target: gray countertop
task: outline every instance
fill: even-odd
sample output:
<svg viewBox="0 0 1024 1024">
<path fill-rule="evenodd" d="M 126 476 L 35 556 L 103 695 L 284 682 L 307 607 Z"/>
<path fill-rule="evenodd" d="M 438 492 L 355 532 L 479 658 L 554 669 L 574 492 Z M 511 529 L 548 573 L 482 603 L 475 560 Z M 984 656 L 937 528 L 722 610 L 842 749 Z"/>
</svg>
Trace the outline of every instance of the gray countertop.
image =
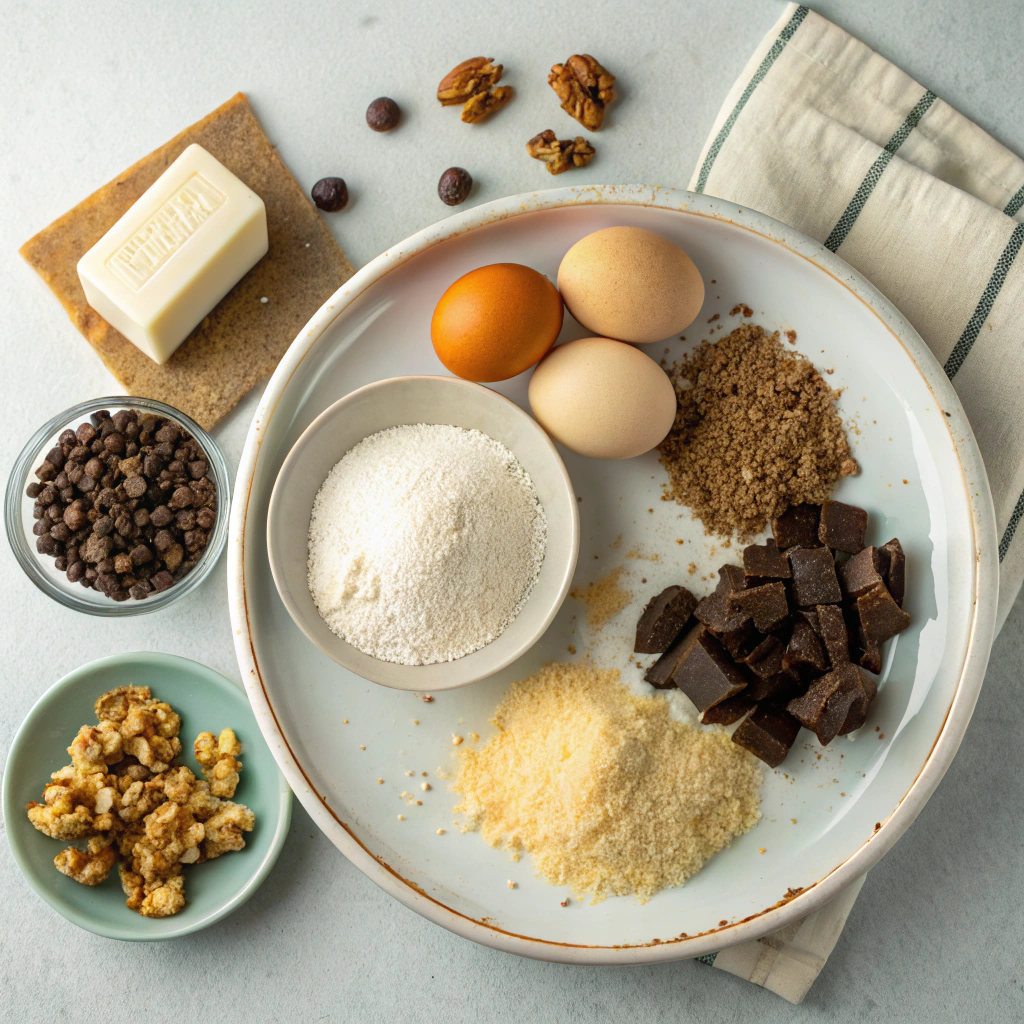
<svg viewBox="0 0 1024 1024">
<path fill-rule="evenodd" d="M 684 187 L 718 106 L 758 42 L 782 11 L 776 0 L 555 4 L 536 1 L 494 4 L 240 2 L 109 3 L 0 0 L 4 56 L 0 63 L 0 184 L 6 207 L 0 222 L 0 346 L 7 431 L 0 437 L 0 466 L 5 476 L 27 434 L 71 403 L 118 390 L 53 298 L 15 252 L 23 241 L 110 178 L 239 90 L 245 91 L 285 162 L 305 188 L 329 173 L 348 179 L 351 207 L 328 220 L 355 267 L 446 212 L 434 193 L 438 173 L 451 164 L 466 166 L 477 180 L 471 203 L 558 184 L 522 151 L 524 140 L 547 126 L 565 128 L 546 84 L 547 67 L 579 49 L 595 53 L 620 76 L 622 99 L 598 141 L 598 157 L 570 183 L 638 181 Z M 239 912 L 199 935 L 169 943 L 128 945 L 95 937 L 66 922 L 32 893 L 3 843 L 0 851 L 0 1020 L 89 1022 L 101 1015 L 148 1022 L 229 1017 L 239 1021 L 556 1020 L 988 1020 L 1023 1020 L 1024 852 L 1019 821 L 1024 727 L 1020 666 L 1024 661 L 1024 601 L 1018 600 L 994 648 L 985 686 L 959 755 L 918 821 L 869 877 L 830 962 L 801 1008 L 698 962 L 629 968 L 573 968 L 523 960 L 474 945 L 430 924 L 388 897 L 337 853 L 297 804 L 285 852 L 266 884 Z M 29 706 L 54 680 L 85 661 L 125 650 L 159 650 L 193 657 L 236 679 L 222 566 L 191 599 L 156 615 L 104 622 L 60 609 L 32 587 L 1 545 L 3 688 L 0 697 L 0 764 Z M 951 0 L 827 0 L 814 7 L 862 38 L 1015 150 L 1024 153 L 1018 0 L 967 5 Z M 432 98 L 434 83 L 453 63 L 479 52 L 498 58 L 519 95 L 496 119 L 470 130 Z M 361 122 L 370 98 L 391 94 L 405 110 L 405 123 L 389 136 L 373 136 Z M 214 432 L 234 468 L 256 400 L 254 392 Z"/>
</svg>

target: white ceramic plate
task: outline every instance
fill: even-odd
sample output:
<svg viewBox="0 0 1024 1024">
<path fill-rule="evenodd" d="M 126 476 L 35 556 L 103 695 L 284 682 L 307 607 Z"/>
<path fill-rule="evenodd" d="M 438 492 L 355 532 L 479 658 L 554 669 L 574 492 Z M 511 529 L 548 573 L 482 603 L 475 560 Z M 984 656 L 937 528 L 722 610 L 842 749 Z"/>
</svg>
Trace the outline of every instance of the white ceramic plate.
<svg viewBox="0 0 1024 1024">
<path fill-rule="evenodd" d="M 296 339 L 271 381 L 250 430 L 239 471 L 229 547 L 231 612 L 242 679 L 271 748 L 300 800 L 332 841 L 363 871 L 413 910 L 465 936 L 514 953 L 575 963 L 633 963 L 695 956 L 764 934 L 811 912 L 876 862 L 920 811 L 954 755 L 976 700 L 991 645 L 997 589 L 996 535 L 988 485 L 970 428 L 943 372 L 916 333 L 880 294 L 824 247 L 761 215 L 700 195 L 646 186 L 562 189 L 512 198 L 467 211 L 421 232 L 374 260 L 335 294 Z M 779 771 L 766 771 L 761 824 L 714 859 L 683 888 L 662 892 L 644 906 L 624 897 L 589 906 L 533 877 L 529 857 L 516 864 L 452 824 L 455 799 L 438 776 L 453 765 L 452 735 L 490 734 L 489 718 L 507 683 L 554 659 L 589 656 L 641 688 L 636 667 L 628 662 L 636 616 L 649 596 L 674 580 L 706 592 L 709 572 L 740 554 L 709 542 L 685 509 L 660 499 L 664 474 L 654 454 L 624 462 L 590 461 L 562 451 L 580 501 L 581 539 L 576 585 L 585 584 L 620 566 L 634 601 L 597 635 L 588 634 L 580 602 L 569 598 L 540 643 L 497 676 L 425 703 L 412 693 L 385 689 L 348 673 L 317 650 L 292 622 L 275 591 L 265 548 L 266 507 L 281 461 L 305 427 L 337 398 L 368 382 L 398 374 L 443 373 L 429 342 L 430 314 L 446 286 L 473 267 L 499 261 L 523 262 L 554 278 L 561 256 L 580 236 L 619 223 L 652 229 L 684 246 L 708 284 L 705 307 L 683 341 L 644 349 L 669 360 L 714 330 L 740 322 L 729 310 L 746 302 L 758 323 L 797 332 L 797 347 L 832 375 L 862 473 L 841 483 L 836 497 L 868 508 L 873 543 L 899 535 L 907 552 L 910 629 L 887 647 L 880 693 L 864 730 L 823 750 L 806 730 Z M 527 374 L 497 388 L 525 407 Z M 562 340 L 586 334 L 567 315 Z M 686 699 L 676 695 L 673 705 L 685 715 Z"/>
</svg>

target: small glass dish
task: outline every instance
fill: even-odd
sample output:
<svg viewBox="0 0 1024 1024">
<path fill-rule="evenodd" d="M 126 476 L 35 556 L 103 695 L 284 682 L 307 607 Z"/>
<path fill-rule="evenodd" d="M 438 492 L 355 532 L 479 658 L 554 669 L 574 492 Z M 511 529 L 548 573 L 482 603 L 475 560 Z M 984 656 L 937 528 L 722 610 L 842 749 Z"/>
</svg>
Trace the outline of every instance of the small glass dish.
<svg viewBox="0 0 1024 1024">
<path fill-rule="evenodd" d="M 4 514 L 7 536 L 16 558 L 28 577 L 39 589 L 64 606 L 93 615 L 115 617 L 142 614 L 165 607 L 194 591 L 212 571 L 226 545 L 230 502 L 230 480 L 227 466 L 222 454 L 210 434 L 183 413 L 159 401 L 122 395 L 95 399 L 78 404 L 50 420 L 31 437 L 17 458 L 7 484 Z M 165 417 L 192 435 L 206 454 L 210 473 L 217 490 L 217 518 L 207 545 L 194 567 L 178 582 L 141 600 L 131 599 L 119 602 L 109 598 L 99 591 L 68 580 L 65 572 L 55 569 L 52 558 L 37 553 L 33 532 L 33 501 L 25 494 L 28 484 L 36 480 L 35 471 L 65 429 L 74 430 L 94 413 L 107 409 L 112 414 L 120 409 L 129 409 Z"/>
</svg>

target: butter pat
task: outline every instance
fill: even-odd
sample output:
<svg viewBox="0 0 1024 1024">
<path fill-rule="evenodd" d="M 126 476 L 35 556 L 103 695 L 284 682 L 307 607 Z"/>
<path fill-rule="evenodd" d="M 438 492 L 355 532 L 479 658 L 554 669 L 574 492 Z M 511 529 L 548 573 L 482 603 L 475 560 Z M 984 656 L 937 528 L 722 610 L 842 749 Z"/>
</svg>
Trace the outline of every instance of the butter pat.
<svg viewBox="0 0 1024 1024">
<path fill-rule="evenodd" d="M 263 201 L 200 145 L 190 145 L 103 237 L 80 259 L 77 269 L 89 305 L 157 364 L 164 364 L 197 325 L 268 250 L 266 211 Z"/>
</svg>

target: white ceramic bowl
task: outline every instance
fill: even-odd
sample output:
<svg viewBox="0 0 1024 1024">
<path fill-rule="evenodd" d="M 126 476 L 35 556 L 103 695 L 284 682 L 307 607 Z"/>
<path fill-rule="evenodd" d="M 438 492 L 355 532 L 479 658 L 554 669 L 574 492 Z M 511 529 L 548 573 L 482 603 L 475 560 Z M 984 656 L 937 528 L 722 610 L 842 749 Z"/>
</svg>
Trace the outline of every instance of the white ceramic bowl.
<svg viewBox="0 0 1024 1024">
<path fill-rule="evenodd" d="M 268 557 L 278 592 L 294 622 L 318 648 L 340 665 L 366 679 L 398 689 L 428 691 L 452 689 L 488 677 L 517 659 L 542 636 L 564 601 L 574 573 L 579 545 L 579 514 L 571 480 L 554 445 L 540 426 L 513 402 L 486 387 L 454 377 L 408 376 L 386 379 L 353 391 L 328 408 L 300 435 L 281 467 L 271 497 L 267 522 Z M 523 609 L 501 635 L 481 649 L 452 662 L 418 666 L 394 664 L 364 654 L 332 631 L 320 616 L 307 585 L 308 530 L 314 498 L 328 473 L 354 445 L 373 433 L 399 424 L 447 424 L 478 430 L 507 446 L 531 477 L 547 517 L 547 548 L 539 577 Z"/>
</svg>

